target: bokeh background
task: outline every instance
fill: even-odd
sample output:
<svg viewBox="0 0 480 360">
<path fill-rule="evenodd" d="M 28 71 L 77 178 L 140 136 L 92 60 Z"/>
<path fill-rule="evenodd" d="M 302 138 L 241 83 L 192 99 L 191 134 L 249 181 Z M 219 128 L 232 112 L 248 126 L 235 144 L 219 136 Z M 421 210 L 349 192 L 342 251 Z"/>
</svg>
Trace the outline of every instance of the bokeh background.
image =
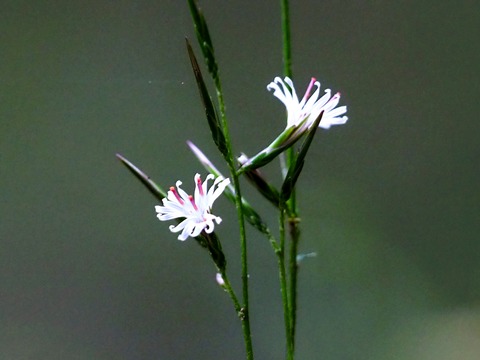
<svg viewBox="0 0 480 360">
<path fill-rule="evenodd" d="M 186 53 L 184 36 L 195 40 L 186 2 L 177 0 L 65 1 L 3 1 L 0 16 L 0 190 L 0 359 L 242 359 L 244 352 L 240 327 L 228 298 L 215 282 L 215 269 L 206 252 L 193 241 L 179 242 L 154 215 L 155 200 L 115 158 L 116 151 L 122 153 L 166 188 L 181 178 L 189 189 L 195 172 L 204 172 L 184 143 L 190 138 L 224 170 L 207 128 Z M 318 132 L 299 185 L 299 202 L 303 221 L 301 251 L 318 253 L 301 264 L 297 359 L 478 359 L 480 355 L 480 323 L 479 92 L 478 6 L 472 1 L 347 1 L 291 1 L 294 76 L 300 90 L 315 75 L 325 87 L 342 92 L 342 103 L 348 105 L 349 124 Z M 283 105 L 264 89 L 282 71 L 279 1 L 205 0 L 201 3 L 209 23 L 221 69 L 235 151 L 253 154 L 270 142 L 285 125 Z M 275 260 L 267 241 L 249 227 L 252 332 L 257 359 L 281 359 L 284 351 L 281 307 Z M 224 221 L 218 230 L 228 257 L 230 274 L 235 287 L 240 290 L 237 227 L 233 207 L 223 198 L 215 204 Z M 277 225 L 273 209 L 245 184 L 245 194 L 275 229 Z M 272 178 L 279 175 L 276 163 L 266 170 Z"/>
</svg>

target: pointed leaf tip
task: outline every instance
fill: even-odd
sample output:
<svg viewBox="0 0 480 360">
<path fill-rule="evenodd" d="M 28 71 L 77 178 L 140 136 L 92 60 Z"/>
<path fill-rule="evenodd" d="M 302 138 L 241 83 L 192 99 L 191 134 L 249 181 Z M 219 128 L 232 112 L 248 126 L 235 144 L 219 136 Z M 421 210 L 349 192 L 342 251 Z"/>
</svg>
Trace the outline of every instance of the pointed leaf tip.
<svg viewBox="0 0 480 360">
<path fill-rule="evenodd" d="M 186 40 L 187 49 L 196 81 L 204 108 L 208 124 L 211 131 L 212 137 L 220 152 L 226 157 L 227 149 L 225 137 L 217 114 L 216 109 L 203 78 L 200 68 L 192 47 L 188 39 Z"/>
<path fill-rule="evenodd" d="M 144 185 L 157 199 L 161 200 L 166 197 L 166 192 L 159 186 L 146 174 L 140 169 L 127 159 L 117 152 L 116 156 L 138 180 L 140 180 Z"/>
<path fill-rule="evenodd" d="M 213 45 L 205 18 L 200 8 L 195 0 L 188 0 L 188 2 L 190 9 L 198 43 L 202 51 L 204 58 L 206 64 L 209 71 L 213 78 L 217 78 L 218 74 L 218 67 L 215 59 Z"/>
</svg>

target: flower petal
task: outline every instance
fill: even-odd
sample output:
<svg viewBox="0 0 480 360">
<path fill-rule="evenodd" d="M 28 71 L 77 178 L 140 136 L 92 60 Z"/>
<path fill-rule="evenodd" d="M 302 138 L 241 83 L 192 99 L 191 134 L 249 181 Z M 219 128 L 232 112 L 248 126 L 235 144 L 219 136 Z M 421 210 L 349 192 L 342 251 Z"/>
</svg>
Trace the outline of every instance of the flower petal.
<svg viewBox="0 0 480 360">
<path fill-rule="evenodd" d="M 215 221 L 218 225 L 222 219 L 210 213 L 213 203 L 228 185 L 230 181 L 221 177 L 215 179 L 212 187 L 208 188 L 208 182 L 216 177 L 210 173 L 202 184 L 200 175 L 196 174 L 194 177 L 195 184 L 194 197 L 190 196 L 181 188 L 182 182 L 176 181 L 176 190 L 174 187 L 168 192 L 167 197 L 162 200 L 164 206 L 158 205 L 154 207 L 157 214 L 157 218 L 162 221 L 177 219 L 184 219 L 176 225 L 169 225 L 170 232 L 181 232 L 178 237 L 179 240 L 185 240 L 189 237 L 198 237 L 203 230 L 210 234 L 214 229 Z"/>
</svg>

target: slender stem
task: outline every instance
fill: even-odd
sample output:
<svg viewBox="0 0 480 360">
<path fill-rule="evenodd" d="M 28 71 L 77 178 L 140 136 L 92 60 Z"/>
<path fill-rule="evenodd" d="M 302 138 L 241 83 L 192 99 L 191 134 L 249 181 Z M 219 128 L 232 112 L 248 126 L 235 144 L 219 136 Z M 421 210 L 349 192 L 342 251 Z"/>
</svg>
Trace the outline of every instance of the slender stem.
<svg viewBox="0 0 480 360">
<path fill-rule="evenodd" d="M 292 68 L 291 49 L 290 30 L 289 7 L 289 0 L 281 0 L 281 14 L 283 41 L 283 58 L 284 72 L 283 70 L 285 76 L 292 77 Z"/>
<path fill-rule="evenodd" d="M 281 0 L 281 12 L 282 32 L 283 52 L 282 50 L 283 58 L 283 75 L 291 78 L 293 77 L 292 70 L 291 38 L 290 33 L 290 24 L 289 1 L 287 0 Z M 294 149 L 290 148 L 287 152 L 287 156 L 286 163 L 287 169 L 294 159 L 295 155 Z M 292 194 L 289 200 L 289 207 L 294 210 L 296 201 L 295 191 L 292 191 Z"/>
<path fill-rule="evenodd" d="M 296 323 L 297 301 L 297 286 L 298 266 L 297 259 L 298 249 L 298 245 L 300 237 L 300 230 L 298 225 L 299 219 L 295 217 L 289 217 L 288 222 L 289 222 L 290 240 L 291 238 L 289 261 L 290 283 L 289 287 L 290 293 L 289 299 L 290 301 L 291 337 L 293 345 L 293 349 L 295 346 Z"/>
<path fill-rule="evenodd" d="M 287 282 L 285 264 L 285 212 L 283 208 L 279 210 L 280 245 L 276 252 L 278 260 L 279 272 L 281 288 L 281 292 L 284 311 L 284 317 L 285 327 L 287 360 L 293 360 L 294 352 L 294 339 L 292 336 L 291 325 L 292 327 L 291 312 L 291 306 L 289 300 Z"/>
<path fill-rule="evenodd" d="M 246 350 L 247 360 L 253 360 L 253 349 L 251 337 L 249 310 L 248 272 L 246 235 L 241 192 L 239 180 L 236 170 L 233 154 L 230 135 L 227 122 L 225 105 L 219 75 L 217 75 L 214 79 L 221 116 L 221 121 L 227 147 L 227 156 L 225 156 L 233 183 L 235 191 L 235 201 L 240 233 L 241 259 L 242 274 L 241 272 L 242 286 L 243 304 L 238 312 L 242 325 Z"/>
<path fill-rule="evenodd" d="M 279 277 L 281 288 L 281 293 L 283 306 L 285 329 L 287 360 L 293 360 L 293 339 L 291 336 L 291 325 L 290 308 L 288 296 L 289 296 L 288 291 L 286 271 L 285 260 L 285 212 L 282 208 L 279 212 L 280 244 L 279 244 L 269 230 L 265 233 L 277 257 L 279 272 Z"/>
<path fill-rule="evenodd" d="M 292 352 L 294 351 L 295 343 L 297 296 L 297 276 L 298 268 L 297 263 L 298 245 L 300 237 L 300 233 L 298 217 L 298 212 L 296 200 L 296 192 L 294 188 L 287 203 L 288 219 L 289 224 L 291 241 L 289 259 L 290 284 L 289 289 L 290 317 L 291 324 L 290 327 L 290 339 L 292 343 Z M 281 11 L 283 42 L 283 68 L 284 75 L 292 78 L 292 64 L 291 47 L 289 5 L 289 0 L 281 0 Z M 295 159 L 295 153 L 292 147 L 287 152 L 287 167 L 291 165 Z"/>
<path fill-rule="evenodd" d="M 233 304 L 234 302 L 234 307 L 238 314 L 241 310 L 241 306 L 235 293 L 228 278 L 225 270 L 220 270 L 219 268 L 219 271 L 221 275 L 224 282 L 223 286 L 229 295 L 232 300 Z"/>
</svg>

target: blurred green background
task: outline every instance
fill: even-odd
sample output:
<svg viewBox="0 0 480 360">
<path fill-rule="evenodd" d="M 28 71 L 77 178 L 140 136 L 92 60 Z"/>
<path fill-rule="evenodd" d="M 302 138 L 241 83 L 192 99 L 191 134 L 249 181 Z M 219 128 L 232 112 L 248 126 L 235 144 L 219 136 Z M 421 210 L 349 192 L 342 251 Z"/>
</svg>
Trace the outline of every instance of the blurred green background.
<svg viewBox="0 0 480 360">
<path fill-rule="evenodd" d="M 184 143 L 188 138 L 202 148 L 224 171 L 205 122 L 185 49 L 184 36 L 194 39 L 187 3 L 179 0 L 64 1 L 3 1 L 0 17 L 1 78 L 0 135 L 0 359 L 243 359 L 242 333 L 228 298 L 215 283 L 215 269 L 207 254 L 193 241 L 179 242 L 155 216 L 155 200 L 115 158 L 114 153 L 121 152 L 166 188 L 181 178 L 190 189 L 195 172 L 204 172 Z M 472 1 L 291 1 L 294 74 L 299 90 L 315 75 L 325 87 L 342 92 L 342 104 L 348 105 L 349 124 L 318 132 L 300 182 L 299 200 L 303 223 L 301 250 L 318 254 L 301 264 L 297 359 L 478 359 L 480 355 L 480 196 L 478 96 L 479 88 L 478 6 Z M 264 89 L 282 71 L 279 1 L 203 0 L 201 4 L 208 20 L 222 74 L 235 151 L 252 155 L 270 142 L 285 125 L 283 105 Z M 275 260 L 266 240 L 248 227 L 250 252 L 251 312 L 256 359 L 281 359 L 284 351 L 281 307 Z M 237 228 L 233 206 L 222 198 L 215 204 L 224 221 L 218 230 L 229 259 L 230 276 L 236 288 L 240 290 Z M 248 196 L 274 229 L 277 221 L 271 207 L 245 184 Z M 267 169 L 271 176 L 279 175 L 274 164 Z"/>
</svg>

